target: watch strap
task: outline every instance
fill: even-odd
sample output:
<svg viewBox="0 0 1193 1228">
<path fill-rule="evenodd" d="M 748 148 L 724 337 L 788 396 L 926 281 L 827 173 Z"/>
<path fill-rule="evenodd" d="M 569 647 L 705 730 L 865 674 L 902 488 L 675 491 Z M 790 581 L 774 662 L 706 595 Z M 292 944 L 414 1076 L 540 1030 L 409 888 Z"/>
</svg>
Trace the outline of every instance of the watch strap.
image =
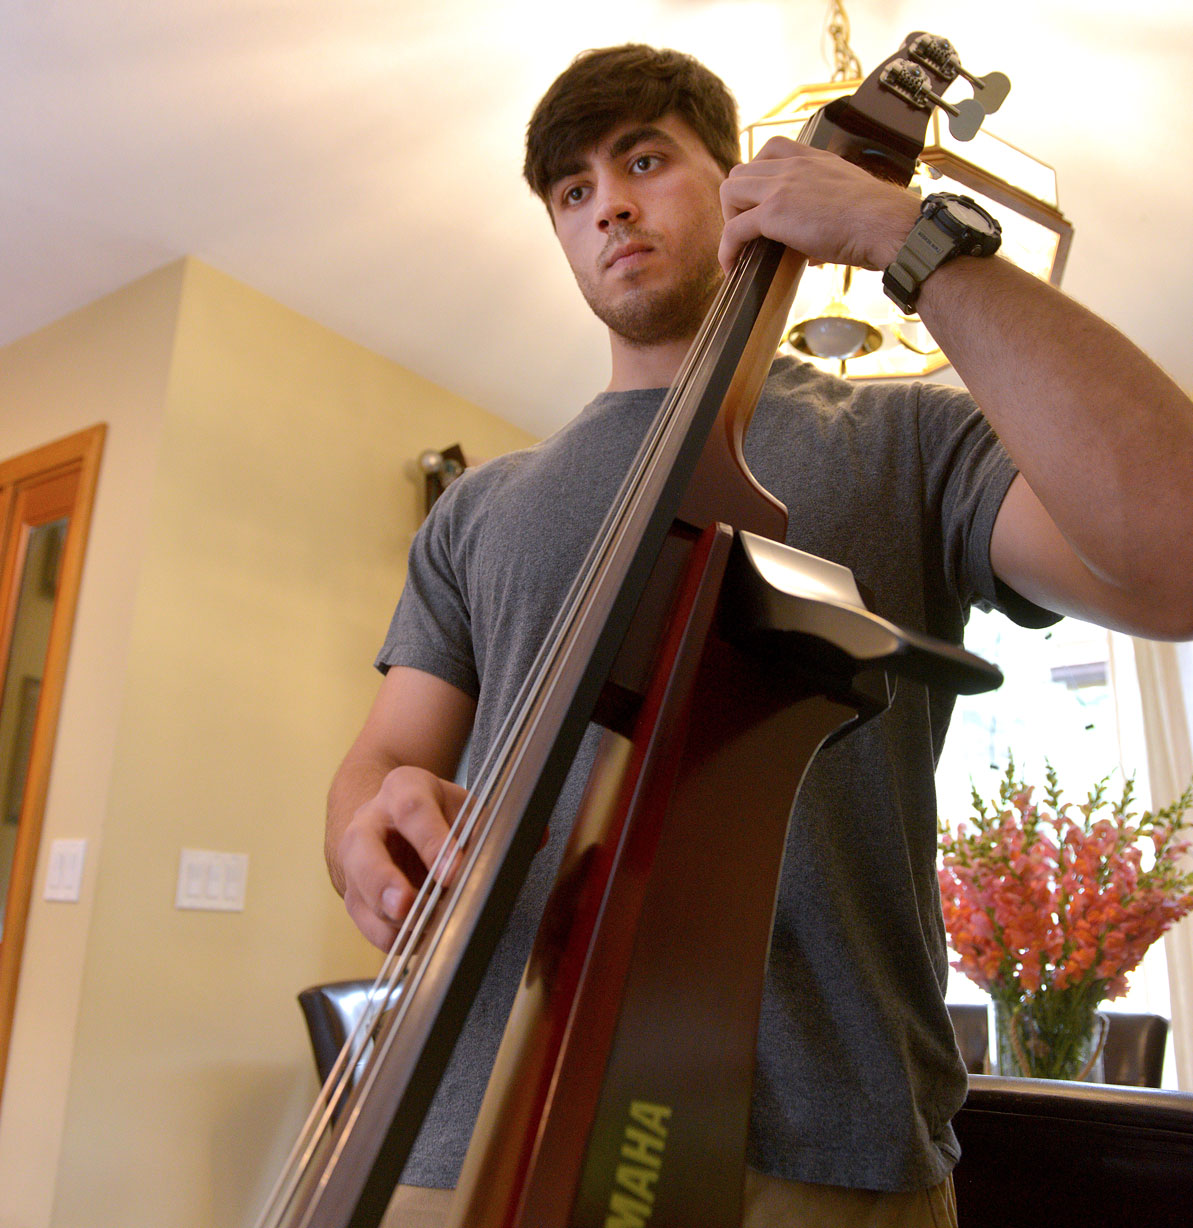
<svg viewBox="0 0 1193 1228">
<path fill-rule="evenodd" d="M 948 232 L 933 218 L 919 217 L 894 261 L 883 273 L 883 286 L 885 291 L 906 314 L 912 314 L 922 285 L 929 275 L 958 252 L 958 237 Z"/>
<path fill-rule="evenodd" d="M 994 219 L 990 219 L 994 234 L 985 235 L 970 227 L 954 224 L 949 228 L 938 219 L 949 199 L 955 199 L 972 208 L 980 208 L 969 198 L 940 194 L 926 198 L 921 213 L 896 258 L 883 274 L 884 292 L 907 314 L 913 314 L 922 284 L 932 272 L 959 254 L 992 255 L 999 247 L 1000 229 Z"/>
</svg>

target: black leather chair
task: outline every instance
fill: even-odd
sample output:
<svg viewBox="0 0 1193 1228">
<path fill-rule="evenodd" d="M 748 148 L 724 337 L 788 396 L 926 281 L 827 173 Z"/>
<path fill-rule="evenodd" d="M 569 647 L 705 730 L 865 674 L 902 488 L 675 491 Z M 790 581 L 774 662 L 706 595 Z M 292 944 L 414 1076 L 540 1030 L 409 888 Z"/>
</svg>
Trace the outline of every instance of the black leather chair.
<svg viewBox="0 0 1193 1228">
<path fill-rule="evenodd" d="M 971 1074 L 981 1074 L 985 1072 L 988 1047 L 988 1011 L 985 1005 L 946 1003 L 959 1048 L 967 1070 Z"/>
<path fill-rule="evenodd" d="M 1161 1084 L 1169 1023 L 1158 1015 L 1107 1011 L 1108 1029 L 1103 1053 L 1104 1083 L 1126 1086 L 1159 1088 Z M 971 1075 L 985 1073 L 988 1042 L 987 1008 L 983 1005 L 947 1003 L 961 1055 Z"/>
<path fill-rule="evenodd" d="M 314 986 L 303 990 L 297 995 L 308 1029 L 320 1082 L 326 1082 L 342 1049 L 369 1002 L 373 982 L 366 980 L 348 980 Z M 371 1054 L 371 1039 L 363 1049 L 352 1078 L 358 1078 Z"/>
<path fill-rule="evenodd" d="M 1103 1053 L 1104 1083 L 1109 1084 L 1157 1088 L 1161 1086 L 1169 1024 L 1167 1019 L 1157 1015 L 1107 1011 L 1106 1016 L 1109 1024 Z"/>
<path fill-rule="evenodd" d="M 963 1153 L 954 1175 L 960 1224 L 965 1228 L 1185 1228 L 1193 1221 L 1193 1095 L 1159 1090 L 972 1075 L 968 1098 L 953 1122 Z"/>
</svg>

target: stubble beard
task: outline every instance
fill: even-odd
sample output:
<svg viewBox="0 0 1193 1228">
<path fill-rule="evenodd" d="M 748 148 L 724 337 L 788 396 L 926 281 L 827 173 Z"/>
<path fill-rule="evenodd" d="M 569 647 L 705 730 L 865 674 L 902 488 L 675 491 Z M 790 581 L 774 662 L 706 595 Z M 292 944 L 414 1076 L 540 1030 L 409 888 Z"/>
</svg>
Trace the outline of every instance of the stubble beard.
<svg viewBox="0 0 1193 1228">
<path fill-rule="evenodd" d="M 714 249 L 700 254 L 700 258 L 687 265 L 681 276 L 669 285 L 636 288 L 631 281 L 628 287 L 615 297 L 603 298 L 598 285 L 576 274 L 577 283 L 591 310 L 611 330 L 631 346 L 643 348 L 694 338 L 724 277 Z"/>
</svg>

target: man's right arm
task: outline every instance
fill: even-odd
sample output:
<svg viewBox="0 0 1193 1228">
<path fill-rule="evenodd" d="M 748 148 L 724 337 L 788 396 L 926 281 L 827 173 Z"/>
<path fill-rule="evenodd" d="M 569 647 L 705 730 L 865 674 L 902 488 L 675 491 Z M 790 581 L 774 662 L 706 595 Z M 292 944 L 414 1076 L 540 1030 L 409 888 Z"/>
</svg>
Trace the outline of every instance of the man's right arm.
<svg viewBox="0 0 1193 1228">
<path fill-rule="evenodd" d="M 415 888 L 400 865 L 406 855 L 430 867 L 466 794 L 453 782 L 471 727 L 476 704 L 470 696 L 431 674 L 405 667 L 392 667 L 386 675 L 362 729 L 337 772 L 329 791 L 325 845 L 325 854 L 331 878 L 356 925 L 371 943 L 387 951 L 414 898 Z"/>
</svg>

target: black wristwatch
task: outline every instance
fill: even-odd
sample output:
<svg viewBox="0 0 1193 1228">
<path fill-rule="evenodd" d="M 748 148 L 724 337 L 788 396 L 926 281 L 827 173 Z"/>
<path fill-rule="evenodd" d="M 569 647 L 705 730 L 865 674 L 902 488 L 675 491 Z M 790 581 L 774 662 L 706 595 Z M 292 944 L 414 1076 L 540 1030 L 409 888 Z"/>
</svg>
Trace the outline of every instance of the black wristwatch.
<svg viewBox="0 0 1193 1228">
<path fill-rule="evenodd" d="M 895 260 L 883 274 L 883 286 L 886 293 L 906 314 L 912 314 L 922 285 L 929 275 L 943 264 L 959 255 L 990 256 L 998 250 L 1001 240 L 1001 226 L 989 213 L 969 197 L 946 193 L 929 195 L 923 202 L 920 216 Z"/>
</svg>

